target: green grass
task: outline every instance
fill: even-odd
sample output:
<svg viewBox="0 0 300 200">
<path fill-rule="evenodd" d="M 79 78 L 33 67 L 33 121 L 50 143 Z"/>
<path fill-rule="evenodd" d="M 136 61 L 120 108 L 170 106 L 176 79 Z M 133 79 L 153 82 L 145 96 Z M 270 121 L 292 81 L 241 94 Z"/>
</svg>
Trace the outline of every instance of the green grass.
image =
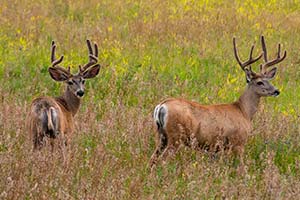
<svg viewBox="0 0 300 200">
<path fill-rule="evenodd" d="M 300 50 L 300 4 L 296 1 L 275 0 L 271 1 L 250 0 L 244 1 L 185 1 L 181 0 L 165 1 L 46 1 L 37 0 L 15 1 L 3 0 L 0 9 L 0 174 L 0 199 L 225 199 L 299 199 L 300 149 L 299 123 L 300 109 L 299 105 L 300 93 Z M 236 160 L 225 156 L 214 160 L 204 152 L 182 148 L 174 158 L 162 163 L 151 173 L 148 168 L 148 162 L 155 147 L 156 132 L 152 125 L 152 110 L 164 97 L 182 97 L 205 104 L 231 102 L 238 98 L 245 87 L 245 78 L 233 56 L 232 37 L 236 36 L 241 56 L 245 60 L 252 42 L 256 41 L 255 55 L 260 52 L 259 39 L 260 34 L 265 35 L 270 57 L 275 55 L 276 44 L 280 42 L 289 54 L 286 60 L 279 65 L 277 77 L 271 82 L 282 91 L 279 97 L 263 99 L 253 122 L 253 130 L 246 147 L 246 151 L 244 155 L 245 171 L 241 172 Z M 103 67 L 97 78 L 86 82 L 87 94 L 84 98 L 81 108 L 76 118 L 76 130 L 70 146 L 69 159 L 67 164 L 63 164 L 59 150 L 52 155 L 47 148 L 36 154 L 31 152 L 32 144 L 23 124 L 31 101 L 36 97 L 44 95 L 57 96 L 64 87 L 50 79 L 47 69 L 50 64 L 50 41 L 55 40 L 58 46 L 56 55 L 65 54 L 64 66 L 70 65 L 74 73 L 78 65 L 87 62 L 87 50 L 84 43 L 87 37 L 99 44 L 99 59 Z"/>
</svg>

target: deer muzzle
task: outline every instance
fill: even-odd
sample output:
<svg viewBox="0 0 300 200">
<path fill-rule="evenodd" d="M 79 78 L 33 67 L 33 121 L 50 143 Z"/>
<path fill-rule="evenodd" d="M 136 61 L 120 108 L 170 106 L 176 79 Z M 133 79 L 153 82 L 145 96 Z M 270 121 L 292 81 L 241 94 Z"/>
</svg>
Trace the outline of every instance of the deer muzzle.
<svg viewBox="0 0 300 200">
<path fill-rule="evenodd" d="M 277 96 L 281 93 L 280 92 L 277 88 L 272 95 L 276 97 Z"/>
<path fill-rule="evenodd" d="M 78 90 L 76 93 L 77 96 L 82 97 L 84 95 L 84 91 L 82 90 Z"/>
</svg>

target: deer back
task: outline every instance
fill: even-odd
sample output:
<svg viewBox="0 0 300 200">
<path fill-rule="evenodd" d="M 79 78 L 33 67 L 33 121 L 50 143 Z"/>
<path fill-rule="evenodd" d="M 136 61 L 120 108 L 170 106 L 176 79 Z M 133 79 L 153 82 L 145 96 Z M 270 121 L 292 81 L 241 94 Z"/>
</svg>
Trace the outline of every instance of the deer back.
<svg viewBox="0 0 300 200">
<path fill-rule="evenodd" d="M 239 108 L 236 104 L 203 105 L 196 102 L 190 101 L 183 99 L 166 99 L 161 105 L 163 105 L 167 111 L 167 115 L 165 121 L 165 130 L 174 141 L 185 140 L 191 137 L 195 137 L 200 144 L 209 143 L 214 143 L 214 140 L 220 137 L 232 137 L 237 134 L 239 137 L 235 139 L 235 143 L 244 142 L 246 135 L 251 131 L 251 123 L 250 119 L 246 118 Z"/>
</svg>

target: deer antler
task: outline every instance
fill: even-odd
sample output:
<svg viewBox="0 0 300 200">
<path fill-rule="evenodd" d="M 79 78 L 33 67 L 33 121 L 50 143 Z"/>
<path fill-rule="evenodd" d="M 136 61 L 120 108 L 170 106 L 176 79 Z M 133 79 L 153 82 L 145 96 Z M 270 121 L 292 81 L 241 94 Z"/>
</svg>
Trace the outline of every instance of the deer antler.
<svg viewBox="0 0 300 200">
<path fill-rule="evenodd" d="M 285 50 L 283 55 L 281 58 L 281 45 L 279 42 L 278 47 L 277 57 L 274 59 L 270 61 L 269 62 L 267 56 L 267 52 L 264 36 L 261 36 L 261 41 L 263 52 L 264 57 L 264 61 L 265 63 L 261 65 L 260 69 L 261 73 L 261 74 L 265 74 L 267 72 L 267 68 L 272 66 L 284 60 L 286 56 L 286 50 Z"/>
<path fill-rule="evenodd" d="M 236 45 L 235 37 L 233 37 L 234 54 L 236 59 L 243 71 L 245 71 L 245 68 L 253 63 L 257 61 L 261 58 L 263 54 L 261 54 L 257 57 L 253 59 L 252 56 L 254 48 L 255 45 L 253 44 L 250 51 L 249 59 L 247 61 L 243 62 L 240 59 L 238 55 L 238 53 Z M 250 68 L 249 70 L 251 70 L 251 65 Z"/>
<path fill-rule="evenodd" d="M 90 66 L 97 64 L 98 60 L 98 47 L 96 43 L 94 43 L 94 46 L 95 52 L 93 52 L 93 47 L 92 49 L 91 41 L 89 40 L 87 40 L 87 45 L 89 53 L 89 62 L 83 66 L 84 67 L 79 66 L 80 73 L 82 73 L 87 70 Z"/>
<path fill-rule="evenodd" d="M 67 71 L 66 69 L 59 66 L 57 65 L 62 62 L 64 57 L 63 55 L 58 59 L 55 58 L 55 55 L 56 45 L 54 41 L 52 41 L 51 48 L 51 64 L 53 68 L 57 68 L 69 75 L 71 74 L 70 72 L 70 68 L 69 66 Z"/>
</svg>

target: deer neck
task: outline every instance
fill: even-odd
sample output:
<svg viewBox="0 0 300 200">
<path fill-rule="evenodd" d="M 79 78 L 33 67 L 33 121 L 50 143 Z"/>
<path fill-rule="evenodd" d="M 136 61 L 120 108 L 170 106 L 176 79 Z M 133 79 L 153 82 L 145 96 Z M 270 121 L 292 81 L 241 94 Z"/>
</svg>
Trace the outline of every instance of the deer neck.
<svg viewBox="0 0 300 200">
<path fill-rule="evenodd" d="M 73 116 L 76 114 L 79 109 L 81 101 L 80 98 L 79 98 L 71 92 L 69 88 L 67 87 L 63 95 L 57 98 L 60 102 L 67 110 L 71 112 Z"/>
<path fill-rule="evenodd" d="M 250 120 L 252 120 L 252 119 L 258 108 L 258 107 L 260 100 L 260 96 L 255 93 L 251 88 L 252 87 L 247 86 L 247 88 L 244 92 L 240 97 L 238 101 L 237 102 L 241 110 L 246 117 Z"/>
</svg>

